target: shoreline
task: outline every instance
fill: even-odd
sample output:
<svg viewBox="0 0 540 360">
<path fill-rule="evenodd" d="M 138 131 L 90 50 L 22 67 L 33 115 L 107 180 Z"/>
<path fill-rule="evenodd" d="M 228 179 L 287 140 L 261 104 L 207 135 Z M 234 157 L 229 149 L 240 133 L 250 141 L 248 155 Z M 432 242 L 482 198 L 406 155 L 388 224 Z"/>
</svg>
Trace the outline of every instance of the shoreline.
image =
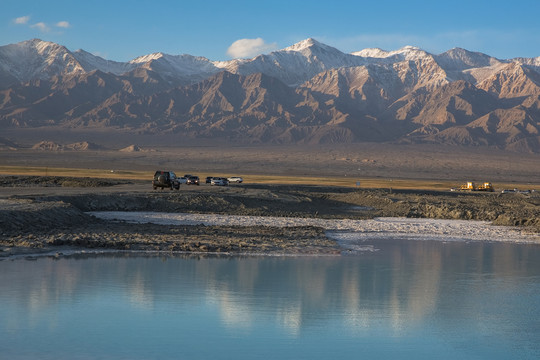
<svg viewBox="0 0 540 360">
<path fill-rule="evenodd" d="M 458 220 L 394 217 L 376 217 L 372 219 L 355 220 L 351 219 L 327 219 L 313 218 L 231 215 L 175 213 L 151 212 L 113 212 L 89 212 L 88 214 L 103 220 L 136 224 L 150 224 L 166 226 L 185 225 L 224 226 L 256 227 L 260 226 L 274 228 L 307 227 L 323 228 L 327 237 L 336 238 L 335 234 L 347 234 L 368 240 L 384 238 L 408 238 L 445 241 L 479 241 L 525 243 L 540 243 L 540 234 L 531 232 L 515 227 L 492 225 L 489 221 L 469 220 Z"/>
<path fill-rule="evenodd" d="M 182 187 L 180 191 L 153 191 L 147 182 L 111 181 L 100 181 L 77 178 L 69 179 L 69 187 L 48 177 L 4 177 L 0 187 L 0 259 L 12 256 L 68 249 L 177 252 L 187 253 L 274 254 L 302 255 L 307 254 L 338 254 L 343 250 L 336 241 L 328 237 L 324 226 L 302 225 L 285 228 L 272 226 L 230 225 L 167 225 L 118 223 L 94 218 L 86 213 L 94 211 L 140 211 L 200 214 L 251 216 L 278 217 L 336 220 L 364 220 L 393 217 L 471 220 L 487 221 L 495 225 L 514 226 L 540 234 L 540 194 L 526 196 L 519 194 L 480 194 L 441 192 L 421 190 L 361 189 L 337 187 L 293 185 L 242 184 L 224 188 L 205 185 Z"/>
</svg>

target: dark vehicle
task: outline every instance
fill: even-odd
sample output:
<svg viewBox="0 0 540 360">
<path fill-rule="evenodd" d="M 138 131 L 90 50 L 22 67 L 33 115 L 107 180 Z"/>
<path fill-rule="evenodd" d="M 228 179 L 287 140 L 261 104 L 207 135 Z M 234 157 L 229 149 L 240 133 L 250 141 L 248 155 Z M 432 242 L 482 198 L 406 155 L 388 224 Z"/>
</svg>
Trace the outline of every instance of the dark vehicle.
<svg viewBox="0 0 540 360">
<path fill-rule="evenodd" d="M 154 191 L 159 187 L 162 189 L 167 188 L 179 190 L 180 184 L 174 172 L 170 171 L 159 171 L 159 170 L 155 172 L 154 177 L 152 183 Z"/>
<path fill-rule="evenodd" d="M 210 184 L 212 180 L 212 179 L 215 177 L 210 176 L 206 177 L 205 183 L 208 184 Z"/>
<path fill-rule="evenodd" d="M 191 176 L 187 178 L 187 185 L 200 185 L 199 182 L 199 177 L 197 176 Z"/>
</svg>

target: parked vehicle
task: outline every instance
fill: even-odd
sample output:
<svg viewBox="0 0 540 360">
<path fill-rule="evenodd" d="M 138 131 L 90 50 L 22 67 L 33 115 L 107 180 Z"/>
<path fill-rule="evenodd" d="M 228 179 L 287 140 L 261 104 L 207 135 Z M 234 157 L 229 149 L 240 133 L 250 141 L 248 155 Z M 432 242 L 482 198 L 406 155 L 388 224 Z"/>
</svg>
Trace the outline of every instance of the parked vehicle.
<svg viewBox="0 0 540 360">
<path fill-rule="evenodd" d="M 225 178 L 219 177 L 213 177 L 211 181 L 211 185 L 218 186 L 227 186 L 229 185 L 229 181 Z"/>
<path fill-rule="evenodd" d="M 238 183 L 242 183 L 243 181 L 244 180 L 240 177 L 229 177 L 227 180 L 231 183 L 233 182 Z"/>
<path fill-rule="evenodd" d="M 199 177 L 197 176 L 191 176 L 187 178 L 187 185 L 200 185 L 199 181 Z"/>
<path fill-rule="evenodd" d="M 185 177 L 181 177 L 179 178 L 178 179 L 179 183 L 182 184 L 187 184 L 187 178 Z"/>
<path fill-rule="evenodd" d="M 180 186 L 180 182 L 178 180 L 175 173 L 171 171 L 163 171 L 159 170 L 155 172 L 154 177 L 152 181 L 153 189 L 155 190 L 159 187 L 162 189 L 167 187 L 167 188 L 179 190 Z"/>
<path fill-rule="evenodd" d="M 483 191 L 492 192 L 495 190 L 494 189 L 493 185 L 489 182 L 485 182 L 479 185 L 473 182 L 470 181 L 460 186 L 460 190 L 471 191 Z"/>
<path fill-rule="evenodd" d="M 206 178 L 205 183 L 207 184 L 211 184 L 211 180 L 215 177 L 209 176 L 207 177 Z"/>
</svg>

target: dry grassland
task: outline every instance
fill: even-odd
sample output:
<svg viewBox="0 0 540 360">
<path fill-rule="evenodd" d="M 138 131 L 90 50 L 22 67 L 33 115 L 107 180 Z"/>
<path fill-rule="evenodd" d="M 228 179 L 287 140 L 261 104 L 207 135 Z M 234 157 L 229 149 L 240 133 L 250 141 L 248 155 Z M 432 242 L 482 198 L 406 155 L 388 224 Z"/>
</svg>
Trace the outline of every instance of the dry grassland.
<svg viewBox="0 0 540 360">
<path fill-rule="evenodd" d="M 510 153 L 492 149 L 447 147 L 427 145 L 423 146 L 377 144 L 354 144 L 330 146 L 260 146 L 228 147 L 212 146 L 154 147 L 150 143 L 137 152 L 121 152 L 113 150 L 95 151 L 45 151 L 22 149 L 14 151 L 0 150 L 0 174 L 10 175 L 66 176 L 117 179 L 150 180 L 155 170 L 173 170 L 177 175 L 192 174 L 198 175 L 203 181 L 206 176 L 243 176 L 245 183 L 329 185 L 351 187 L 374 188 L 447 190 L 468 181 L 493 183 L 496 190 L 520 188 L 540 190 L 540 155 Z"/>
<path fill-rule="evenodd" d="M 271 175 L 232 174 L 219 175 L 226 176 L 240 176 L 244 179 L 244 183 L 263 184 L 306 185 L 319 185 L 345 187 L 351 187 L 371 189 L 379 188 L 390 189 L 412 189 L 446 191 L 461 184 L 455 181 L 443 180 L 395 179 L 367 178 L 329 177 L 299 176 Z M 154 171 L 135 171 L 119 170 L 113 171 L 102 169 L 53 168 L 43 167 L 32 167 L 0 166 L 0 175 L 22 175 L 41 176 L 84 177 L 117 180 L 151 180 Z M 503 183 L 494 183 L 495 190 L 520 188 L 540 191 L 540 184 L 526 183 Z M 208 173 L 198 173 L 203 183 L 205 177 L 215 175 Z"/>
</svg>

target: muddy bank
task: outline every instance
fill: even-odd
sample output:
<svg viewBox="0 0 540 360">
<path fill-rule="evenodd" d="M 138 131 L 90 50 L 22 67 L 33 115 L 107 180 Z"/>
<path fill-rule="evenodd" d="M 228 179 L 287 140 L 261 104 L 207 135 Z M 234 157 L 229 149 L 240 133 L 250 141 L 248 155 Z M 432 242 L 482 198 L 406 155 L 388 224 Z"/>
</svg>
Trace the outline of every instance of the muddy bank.
<svg viewBox="0 0 540 360">
<path fill-rule="evenodd" d="M 86 211 L 146 211 L 207 213 L 241 215 L 365 219 L 376 217 L 419 217 L 445 219 L 486 220 L 498 225 L 525 226 L 540 233 L 540 196 L 536 194 L 464 193 L 379 189 L 362 189 L 316 186 L 248 184 L 223 188 L 207 186 L 183 186 L 180 191 L 152 191 L 147 183 L 127 182 L 120 183 L 75 178 L 62 180 L 40 177 L 2 177 L 0 184 L 0 257 L 17 253 L 51 251 L 64 248 L 204 252 L 261 253 L 322 253 L 331 254 L 340 253 L 336 243 L 326 237 L 322 228 L 312 227 L 276 228 L 271 227 L 213 226 L 196 225 L 188 226 L 169 226 L 117 223 L 100 220 L 88 215 Z M 31 187 L 31 194 L 22 194 L 19 187 Z M 66 191 L 66 181 L 74 190 Z"/>
<path fill-rule="evenodd" d="M 41 199 L 37 200 L 0 200 L 0 250 L 0 257 L 26 253 L 39 253 L 65 249 L 67 247 L 79 249 L 105 249 L 172 252 L 253 253 L 313 254 L 322 253 L 330 254 L 339 253 L 339 249 L 334 242 L 325 237 L 324 230 L 316 227 L 302 226 L 290 228 L 279 228 L 256 226 L 206 226 L 202 225 L 184 226 L 162 226 L 150 224 L 130 224 L 100 220 L 87 214 L 83 210 L 63 201 Z"/>
</svg>

